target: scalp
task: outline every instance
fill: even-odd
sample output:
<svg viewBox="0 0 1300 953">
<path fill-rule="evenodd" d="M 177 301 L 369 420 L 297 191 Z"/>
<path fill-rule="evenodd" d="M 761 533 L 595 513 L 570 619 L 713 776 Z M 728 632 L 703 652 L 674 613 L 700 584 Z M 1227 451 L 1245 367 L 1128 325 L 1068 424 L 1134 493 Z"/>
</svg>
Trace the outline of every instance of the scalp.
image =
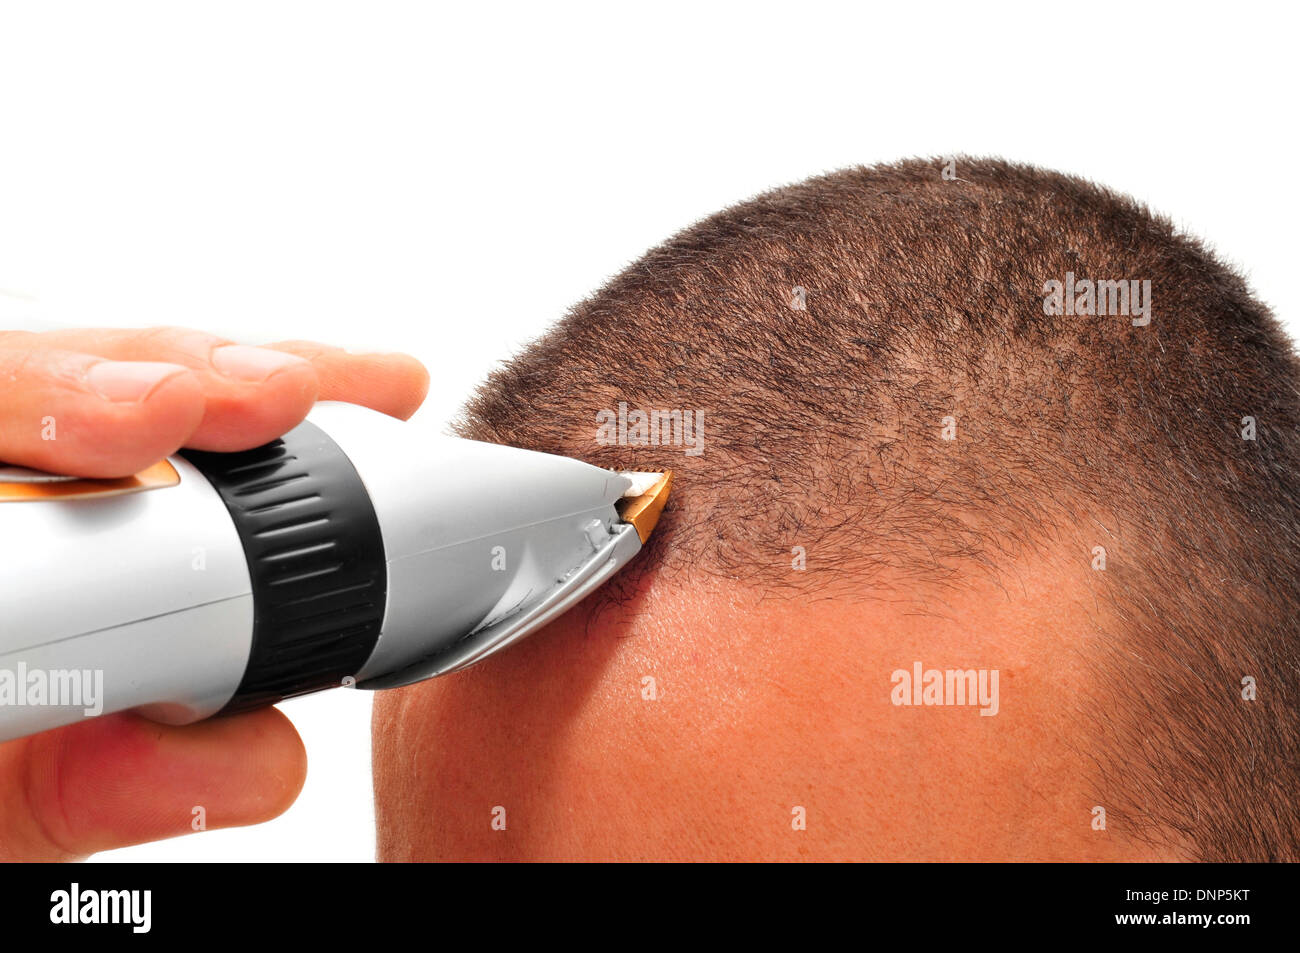
<svg viewBox="0 0 1300 953">
<path fill-rule="evenodd" d="M 1198 242 L 1140 204 L 1084 180 L 998 160 L 958 159 L 960 181 L 944 181 L 937 161 L 844 170 L 767 193 L 699 222 L 644 256 L 488 381 L 460 422 L 464 435 L 580 457 L 602 466 L 675 469 L 675 495 L 636 573 L 709 575 L 791 593 L 858 597 L 883 578 L 942 588 L 997 574 L 1001 565 L 1047 550 L 1086 563 L 1104 547 L 1107 567 L 1092 577 L 1105 620 L 1094 645 L 1097 697 L 1077 698 L 1081 757 L 1095 762 L 1096 795 L 1122 824 L 1195 843 L 1205 858 L 1300 857 L 1300 817 L 1293 796 L 1300 757 L 1295 629 L 1300 623 L 1300 374 L 1290 343 L 1241 278 Z M 694 458 L 673 447 L 601 446 L 595 439 L 595 415 L 624 401 L 632 407 L 704 410 L 706 452 Z M 1045 316 L 1044 282 L 1078 278 L 1150 280 L 1154 318 L 1138 327 L 1125 316 Z M 1249 703 L 1239 696 L 1243 674 L 1268 685 L 1268 699 Z M 794 287 L 806 288 L 806 311 L 790 307 Z M 807 552 L 806 570 L 791 568 L 795 546 Z M 1259 429 L 1253 441 L 1240 434 L 1247 415 Z"/>
</svg>

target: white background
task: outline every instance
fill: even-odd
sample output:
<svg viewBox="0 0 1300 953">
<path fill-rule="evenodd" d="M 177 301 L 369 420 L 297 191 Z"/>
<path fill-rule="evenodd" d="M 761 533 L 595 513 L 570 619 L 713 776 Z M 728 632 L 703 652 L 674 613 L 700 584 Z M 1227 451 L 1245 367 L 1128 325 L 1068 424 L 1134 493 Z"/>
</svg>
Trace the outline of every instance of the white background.
<svg viewBox="0 0 1300 953">
<path fill-rule="evenodd" d="M 645 250 L 690 222 L 759 191 L 847 165 L 953 152 L 1002 155 L 1084 175 L 1139 197 L 1202 237 L 1244 270 L 1260 297 L 1296 328 L 1295 33 L 1282 4 L 951 4 L 678 4 L 466 4 L 214 2 L 0 3 L 0 327 L 188 324 L 250 342 L 306 337 L 366 350 L 407 350 L 427 363 L 435 384 L 421 420 L 439 428 L 483 374 Z M 102 859 L 371 859 L 374 845 L 368 757 L 368 695 L 338 690 L 286 705 L 308 744 L 311 774 L 300 801 L 279 821 L 103 854 Z"/>
</svg>

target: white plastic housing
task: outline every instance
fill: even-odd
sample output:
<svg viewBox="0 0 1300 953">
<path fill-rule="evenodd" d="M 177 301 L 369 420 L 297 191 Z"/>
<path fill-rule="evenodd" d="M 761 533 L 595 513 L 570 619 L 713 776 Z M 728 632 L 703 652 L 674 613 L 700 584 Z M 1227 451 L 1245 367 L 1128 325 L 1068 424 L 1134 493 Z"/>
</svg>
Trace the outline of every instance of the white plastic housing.
<svg viewBox="0 0 1300 953">
<path fill-rule="evenodd" d="M 250 657 L 254 600 L 243 547 L 224 503 L 204 477 L 182 458 L 170 459 L 182 479 L 176 486 L 101 499 L 0 502 L 0 741 L 46 730 L 95 714 L 137 709 L 157 720 L 181 725 L 215 714 L 235 695 Z M 614 505 L 633 483 L 627 478 L 572 459 L 445 437 L 352 404 L 319 404 L 308 418 L 334 439 L 356 468 L 375 508 L 383 539 L 387 574 L 386 614 L 375 649 L 355 677 L 367 687 L 391 687 L 464 667 L 536 630 L 584 597 L 636 554 L 642 545 L 633 527 L 620 521 Z M 11 694 L 23 673 L 43 673 L 48 686 L 61 677 L 77 679 L 81 692 L 99 695 L 71 705 L 5 703 L 5 677 Z"/>
<path fill-rule="evenodd" d="M 89 707 L 105 713 L 143 707 L 151 718 L 170 723 L 189 723 L 220 711 L 238 686 L 248 659 L 253 620 L 251 589 L 244 552 L 225 505 L 204 477 L 182 458 L 172 458 L 181 482 L 174 487 L 99 499 L 0 503 L 0 741 L 81 720 Z M 15 682 L 21 679 L 34 689 L 33 678 L 64 689 L 63 698 L 71 698 L 74 678 L 82 704 L 56 706 L 54 690 L 42 702 Z M 103 694 L 88 706 L 87 695 Z"/>
</svg>

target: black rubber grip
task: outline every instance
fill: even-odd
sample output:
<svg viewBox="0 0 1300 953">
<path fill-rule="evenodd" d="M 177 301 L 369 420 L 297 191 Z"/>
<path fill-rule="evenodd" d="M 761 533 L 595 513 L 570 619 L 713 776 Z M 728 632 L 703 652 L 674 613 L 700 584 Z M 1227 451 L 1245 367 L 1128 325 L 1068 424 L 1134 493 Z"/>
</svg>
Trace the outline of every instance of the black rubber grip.
<svg viewBox="0 0 1300 953">
<path fill-rule="evenodd" d="M 238 531 L 246 555 L 254 599 L 254 623 L 249 661 L 240 685 L 222 714 L 244 711 L 343 683 L 345 678 L 355 676 L 375 648 L 384 616 L 387 592 L 385 551 L 378 521 L 366 488 L 346 455 L 321 429 L 306 421 L 280 439 L 256 449 L 235 453 L 183 451 L 181 455 L 200 470 L 221 496 Z"/>
</svg>

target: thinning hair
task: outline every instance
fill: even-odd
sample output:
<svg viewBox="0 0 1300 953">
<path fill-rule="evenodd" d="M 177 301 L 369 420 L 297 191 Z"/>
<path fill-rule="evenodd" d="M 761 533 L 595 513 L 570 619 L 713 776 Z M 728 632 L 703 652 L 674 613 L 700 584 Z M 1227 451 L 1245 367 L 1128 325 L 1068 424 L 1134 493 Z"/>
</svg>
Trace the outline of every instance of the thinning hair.
<svg viewBox="0 0 1300 953">
<path fill-rule="evenodd" d="M 701 221 L 643 256 L 491 377 L 469 404 L 457 429 L 462 435 L 573 456 L 607 467 L 672 468 L 678 475 L 673 500 L 637 571 L 704 573 L 800 593 L 862 590 L 882 575 L 947 586 L 1026 553 L 1067 549 L 1086 562 L 1105 546 L 1106 571 L 1096 577 L 1114 629 L 1099 633 L 1095 655 L 1107 695 L 1082 709 L 1099 800 L 1113 820 L 1154 841 L 1179 841 L 1207 860 L 1300 858 L 1300 728 L 1296 637 L 1300 622 L 1300 366 L 1274 318 L 1233 271 L 1144 205 L 1078 178 L 997 160 L 962 159 L 952 181 L 934 160 L 849 169 L 769 192 Z M 681 446 L 601 445 L 596 414 L 627 408 L 703 411 L 704 453 L 687 456 Z M 1106 314 L 1059 314 L 1061 300 L 1091 283 Z M 1131 313 L 1147 280 L 1151 321 Z M 808 551 L 808 571 L 791 572 L 791 548 Z M 1259 697 L 1243 699 L 1244 677 L 1253 678 Z"/>
</svg>

